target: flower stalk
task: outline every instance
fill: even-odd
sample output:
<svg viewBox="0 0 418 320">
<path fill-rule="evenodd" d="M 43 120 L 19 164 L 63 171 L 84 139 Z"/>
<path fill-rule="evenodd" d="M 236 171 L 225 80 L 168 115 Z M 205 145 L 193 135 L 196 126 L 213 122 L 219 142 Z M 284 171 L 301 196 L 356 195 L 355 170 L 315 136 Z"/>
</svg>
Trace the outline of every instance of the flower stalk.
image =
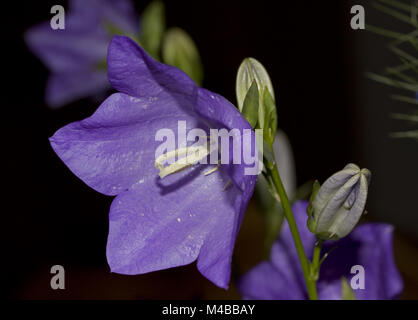
<svg viewBox="0 0 418 320">
<path fill-rule="evenodd" d="M 323 242 L 322 240 L 317 240 L 314 247 L 312 263 L 311 268 L 311 280 L 315 282 L 315 285 L 319 277 L 319 273 L 321 262 L 320 256 Z"/>
<path fill-rule="evenodd" d="M 285 190 L 277 168 L 276 164 L 273 165 L 269 164 L 265 166 L 272 181 L 272 183 L 280 199 L 281 204 L 290 229 L 297 252 L 302 269 L 305 281 L 308 294 L 310 300 L 317 300 L 318 296 L 316 286 L 316 282 L 311 276 L 311 265 L 306 255 L 297 225 L 291 207 L 288 197 Z"/>
</svg>

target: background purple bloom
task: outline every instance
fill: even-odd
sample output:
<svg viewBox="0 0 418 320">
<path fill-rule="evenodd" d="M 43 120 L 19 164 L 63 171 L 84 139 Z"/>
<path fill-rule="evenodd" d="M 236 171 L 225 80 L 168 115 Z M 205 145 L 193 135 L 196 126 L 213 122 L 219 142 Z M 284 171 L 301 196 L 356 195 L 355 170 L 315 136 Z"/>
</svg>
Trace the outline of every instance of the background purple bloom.
<svg viewBox="0 0 418 320">
<path fill-rule="evenodd" d="M 129 35 L 137 35 L 139 31 L 139 21 L 134 12 L 134 8 L 129 0 L 120 0 L 116 1 L 106 0 L 70 0 L 68 11 L 66 7 L 65 30 L 52 30 L 49 20 L 28 30 L 25 36 L 26 42 L 29 47 L 42 61 L 49 70 L 51 74 L 47 82 L 45 98 L 48 105 L 52 107 L 58 107 L 77 99 L 101 93 L 110 87 L 107 77 L 105 65 L 108 45 L 112 38 L 114 32 Z"/>
<path fill-rule="evenodd" d="M 207 131 L 211 127 L 246 129 L 252 128 L 235 107 L 221 96 L 196 86 L 188 76 L 178 69 L 155 61 L 129 38 L 116 36 L 110 45 L 108 55 L 108 75 L 113 87 L 119 91 L 107 98 L 92 116 L 84 120 L 70 124 L 57 131 L 50 139 L 53 149 L 69 168 L 90 187 L 106 195 L 117 195 L 111 206 L 107 258 L 112 271 L 125 274 L 137 274 L 184 265 L 197 260 L 197 266 L 201 273 L 217 285 L 224 288 L 228 286 L 232 253 L 235 241 L 246 206 L 253 192 L 256 176 L 244 176 L 244 165 L 222 165 L 218 171 L 206 176 L 202 174 L 212 166 L 198 165 L 160 180 L 158 176 L 158 171 L 154 166 L 156 149 L 161 142 L 155 141 L 156 130 L 170 127 L 176 134 L 178 121 L 187 121 L 187 129 L 201 128 Z M 233 182 L 230 187 L 223 189 L 230 178 Z"/>
<path fill-rule="evenodd" d="M 329 241 L 324 244 L 322 253 L 329 252 L 334 246 L 338 246 L 328 257 L 321 266 L 320 275 L 317 285 L 320 299 L 341 299 L 341 279 L 344 275 L 349 281 L 353 275 L 349 273 L 353 265 L 362 265 L 365 270 L 365 290 L 354 290 L 357 299 L 393 299 L 399 296 L 402 290 L 402 280 L 394 262 L 392 242 L 393 230 L 392 226 L 385 224 L 363 224 L 354 229 L 348 236 L 338 241 Z M 303 275 L 299 263 L 288 225 L 285 223 L 278 239 L 272 248 L 270 261 L 262 262 L 243 276 L 239 283 L 239 289 L 244 298 L 255 299 L 307 299 Z M 301 201 L 294 204 L 293 209 L 305 249 L 310 259 L 315 242 L 315 236 L 308 229 L 306 225 L 307 216 L 306 212 L 307 202 Z"/>
</svg>

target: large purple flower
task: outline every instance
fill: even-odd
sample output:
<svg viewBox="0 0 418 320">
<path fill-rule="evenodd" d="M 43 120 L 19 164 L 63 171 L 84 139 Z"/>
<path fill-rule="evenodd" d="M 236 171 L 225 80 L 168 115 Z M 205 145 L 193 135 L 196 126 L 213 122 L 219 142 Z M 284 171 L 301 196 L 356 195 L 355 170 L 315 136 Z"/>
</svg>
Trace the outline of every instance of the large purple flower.
<svg viewBox="0 0 418 320">
<path fill-rule="evenodd" d="M 51 74 L 47 82 L 45 99 L 47 104 L 52 107 L 58 107 L 77 99 L 101 93 L 111 87 L 107 78 L 105 65 L 106 61 L 107 48 L 115 32 L 127 35 L 137 35 L 139 31 L 138 19 L 134 13 L 134 9 L 129 0 L 120 0 L 116 1 L 108 0 L 69 0 L 69 12 L 65 16 L 65 30 L 52 30 L 49 20 L 28 30 L 24 37 L 28 46 L 42 61 L 50 71 Z"/>
<path fill-rule="evenodd" d="M 357 265 L 363 266 L 365 271 L 365 289 L 354 290 L 357 299 L 392 299 L 399 296 L 403 286 L 401 277 L 394 263 L 392 241 L 393 229 L 389 224 L 361 224 L 348 236 L 336 242 L 328 241 L 323 248 L 323 252 L 329 252 L 333 247 L 338 246 L 324 261 L 320 271 L 318 286 L 318 294 L 320 299 L 341 299 L 341 280 L 343 276 L 350 281 L 353 276 L 350 272 L 352 266 Z M 272 249 L 270 261 L 266 261 L 259 264 L 242 277 L 239 283 L 239 289 L 244 298 L 255 299 L 307 299 L 303 276 L 288 224 L 285 223 L 278 239 Z M 304 247 L 307 253 L 312 253 L 315 242 L 315 236 L 308 229 L 306 225 L 307 216 L 306 212 L 307 202 L 301 201 L 294 204 L 293 209 Z"/>
<path fill-rule="evenodd" d="M 211 128 L 236 129 L 240 131 L 252 128 L 234 106 L 221 96 L 196 86 L 188 76 L 177 68 L 162 64 L 152 59 L 138 45 L 128 38 L 116 36 L 109 45 L 108 60 L 108 77 L 113 87 L 119 91 L 106 99 L 92 116 L 84 120 L 70 124 L 58 130 L 50 140 L 53 149 L 74 174 L 95 190 L 107 195 L 117 195 L 110 208 L 110 222 L 107 249 L 108 262 L 113 272 L 125 274 L 139 274 L 189 264 L 197 259 L 197 266 L 201 273 L 217 285 L 224 288 L 228 286 L 233 248 L 245 209 L 254 189 L 256 176 L 245 174 L 244 165 L 224 164 L 211 174 L 204 175 L 217 166 L 197 165 L 160 179 L 154 165 L 156 149 L 161 142 L 155 142 L 156 131 L 166 127 L 177 133 L 178 121 L 186 121 L 187 129 L 200 128 L 207 132 Z"/>
</svg>

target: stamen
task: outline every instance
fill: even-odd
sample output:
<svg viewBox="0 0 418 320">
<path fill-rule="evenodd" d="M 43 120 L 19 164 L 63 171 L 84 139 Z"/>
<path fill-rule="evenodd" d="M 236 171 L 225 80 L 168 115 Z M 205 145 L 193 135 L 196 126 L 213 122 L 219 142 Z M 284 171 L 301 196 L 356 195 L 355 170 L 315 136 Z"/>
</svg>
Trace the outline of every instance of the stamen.
<svg viewBox="0 0 418 320">
<path fill-rule="evenodd" d="M 224 192 L 231 184 L 231 179 L 228 179 L 228 180 L 223 189 Z"/>
<path fill-rule="evenodd" d="M 205 172 L 204 175 L 206 176 L 218 170 L 221 164 L 221 162 L 222 161 L 218 160 L 218 163 L 215 168 L 212 169 Z"/>
<path fill-rule="evenodd" d="M 155 163 L 155 167 L 160 170 L 159 174 L 160 178 L 164 178 L 168 175 L 178 172 L 188 167 L 197 163 L 201 160 L 208 156 L 213 150 L 211 147 L 212 145 L 210 138 L 206 144 L 202 145 L 186 147 L 173 150 L 161 155 L 156 159 Z M 177 158 L 185 155 L 185 157 L 179 159 L 173 163 L 165 167 L 164 168 L 164 163 L 169 159 Z M 207 172 L 205 175 L 209 174 L 217 170 L 220 163 L 217 166 L 217 167 Z"/>
</svg>

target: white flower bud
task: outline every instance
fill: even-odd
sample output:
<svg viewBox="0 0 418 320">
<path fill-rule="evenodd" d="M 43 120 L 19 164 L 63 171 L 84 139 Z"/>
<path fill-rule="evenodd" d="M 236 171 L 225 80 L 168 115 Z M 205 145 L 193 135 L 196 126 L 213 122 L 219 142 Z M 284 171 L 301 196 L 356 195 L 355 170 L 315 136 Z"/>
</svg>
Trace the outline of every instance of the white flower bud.
<svg viewBox="0 0 418 320">
<path fill-rule="evenodd" d="M 313 212 L 308 222 L 309 229 L 320 238 L 325 239 L 339 239 L 349 234 L 358 222 L 364 210 L 368 191 L 368 185 L 370 184 L 371 174 L 368 169 L 360 169 L 356 164 L 348 164 L 344 169 L 336 173 L 326 180 L 324 184 L 321 186 L 312 203 Z"/>
</svg>

